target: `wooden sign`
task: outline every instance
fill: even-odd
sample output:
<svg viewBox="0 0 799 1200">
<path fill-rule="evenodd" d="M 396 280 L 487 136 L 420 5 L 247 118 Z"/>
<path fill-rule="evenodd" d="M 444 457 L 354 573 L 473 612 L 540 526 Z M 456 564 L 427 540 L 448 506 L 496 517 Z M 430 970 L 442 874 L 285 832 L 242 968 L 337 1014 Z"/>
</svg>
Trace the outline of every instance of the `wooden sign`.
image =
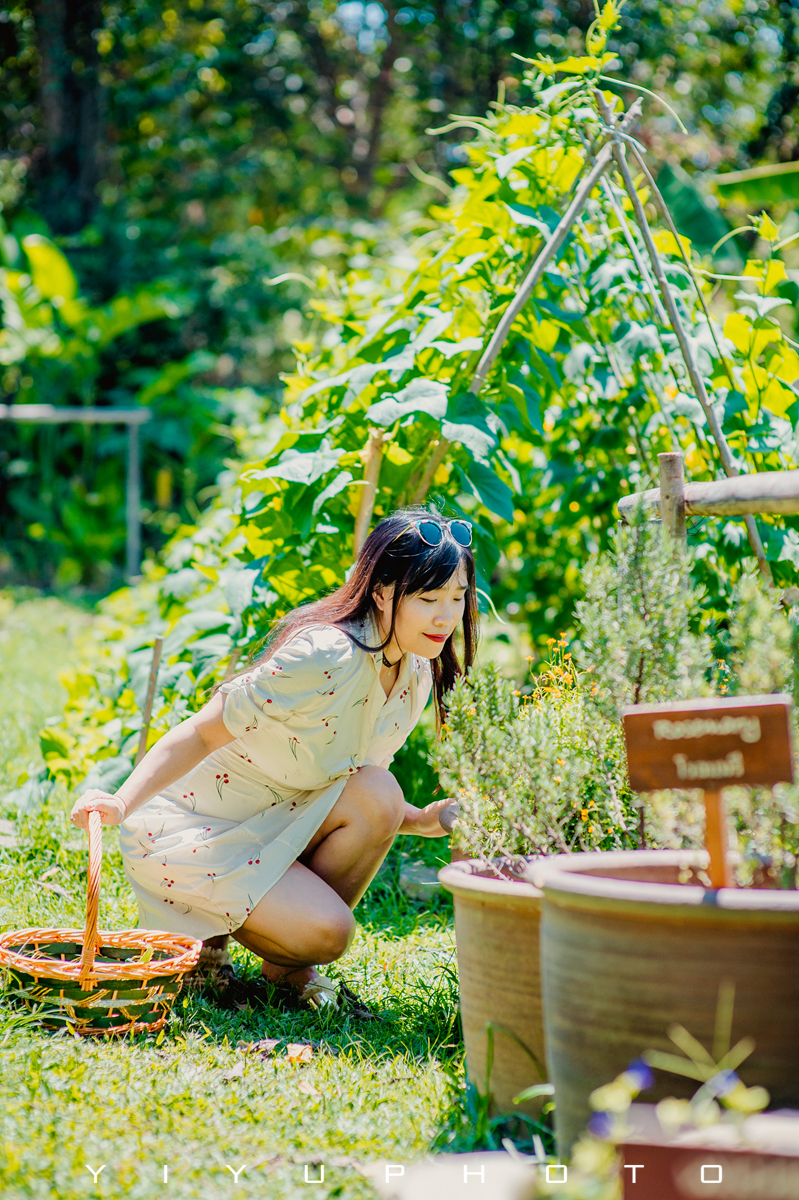
<svg viewBox="0 0 799 1200">
<path fill-rule="evenodd" d="M 790 727 L 791 698 L 783 695 L 736 697 L 728 699 L 711 698 L 665 704 L 628 707 L 622 713 L 627 750 L 629 777 L 632 788 L 644 792 L 670 787 L 716 791 L 731 785 L 770 786 L 779 782 L 794 782 Z"/>
</svg>

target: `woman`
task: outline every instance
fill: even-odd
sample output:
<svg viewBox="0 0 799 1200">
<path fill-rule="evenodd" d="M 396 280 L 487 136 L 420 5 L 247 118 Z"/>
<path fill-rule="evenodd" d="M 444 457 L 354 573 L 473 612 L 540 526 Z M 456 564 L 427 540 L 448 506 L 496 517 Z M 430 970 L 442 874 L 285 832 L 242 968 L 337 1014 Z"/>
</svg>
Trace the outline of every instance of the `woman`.
<svg viewBox="0 0 799 1200">
<path fill-rule="evenodd" d="M 462 630 L 465 668 L 471 666 L 477 631 L 471 525 L 421 510 L 402 510 L 380 522 L 363 546 L 347 583 L 325 599 L 294 610 L 282 621 L 256 665 L 222 685 L 201 710 L 171 730 L 154 745 L 115 795 L 89 790 L 74 804 L 72 820 L 85 829 L 89 811 L 100 811 L 104 823 L 122 824 L 120 842 L 126 874 L 138 898 L 141 926 L 191 934 L 222 948 L 229 934 L 261 958 L 264 978 L 297 989 L 301 1000 L 317 1005 L 330 1001 L 334 987 L 315 967 L 336 960 L 347 950 L 356 929 L 352 914 L 399 832 L 434 838 L 445 834 L 438 817 L 448 800 L 435 801 L 420 810 L 406 803 L 388 766 L 418 721 L 432 688 L 440 724 L 445 696 L 461 670 L 452 638 Z"/>
</svg>

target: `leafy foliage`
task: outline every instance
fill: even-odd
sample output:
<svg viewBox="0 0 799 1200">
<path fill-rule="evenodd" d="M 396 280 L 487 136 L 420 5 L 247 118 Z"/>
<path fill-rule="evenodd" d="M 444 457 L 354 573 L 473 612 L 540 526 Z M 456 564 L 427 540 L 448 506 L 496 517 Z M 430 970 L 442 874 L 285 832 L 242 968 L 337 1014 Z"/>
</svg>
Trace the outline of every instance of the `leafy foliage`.
<svg viewBox="0 0 799 1200">
<path fill-rule="evenodd" d="M 616 537 L 616 556 L 600 555 L 584 568 L 585 597 L 576 607 L 577 638 L 573 657 L 564 638 L 553 644 L 549 662 L 525 696 L 491 667 L 478 669 L 455 687 L 444 739 L 432 751 L 444 787 L 458 797 L 464 811 L 457 828 L 458 841 L 470 855 L 486 863 L 501 857 L 517 870 L 521 856 L 573 850 L 625 848 L 637 845 L 642 827 L 648 846 L 702 848 L 705 813 L 700 792 L 672 789 L 637 797 L 628 789 L 620 710 L 625 704 L 662 702 L 701 695 L 764 694 L 793 690 L 796 669 L 795 622 L 780 607 L 777 595 L 748 572 L 735 587 L 732 611 L 720 626 L 701 606 L 702 596 L 658 528 L 642 524 Z M 725 791 L 740 854 L 737 875 L 739 885 L 795 887 L 799 850 L 796 831 L 799 784 L 770 789 L 730 788 Z"/>
<path fill-rule="evenodd" d="M 147 406 L 155 418 L 143 431 L 145 495 L 153 506 L 145 511 L 145 521 L 157 531 L 174 532 L 180 518 L 174 507 L 183 507 L 186 516 L 200 516 L 195 500 L 214 493 L 220 455 L 239 437 L 230 426 L 245 419 L 254 428 L 264 402 L 257 395 L 198 385 L 196 379 L 213 371 L 217 359 L 202 351 L 155 369 L 139 365 L 108 390 L 109 355 L 118 352 L 119 343 L 144 326 L 183 319 L 192 311 L 194 299 L 167 280 L 142 285 L 130 294 L 120 293 L 104 305 L 92 305 L 80 292 L 79 283 L 67 258 L 48 237 L 31 233 L 18 240 L 8 233 L 3 240 L 6 261 L 17 264 L 0 268 L 0 301 L 2 308 L 0 351 L 4 390 L 23 406 L 43 401 L 78 408 L 111 399 L 113 407 Z M 43 426 L 4 423 L 1 493 L 5 545 L 0 570 L 22 573 L 30 580 L 63 585 L 109 583 L 114 574 L 114 561 L 124 553 L 124 488 L 125 434 L 118 426 Z"/>
<path fill-rule="evenodd" d="M 620 530 L 613 536 L 613 553 L 591 559 L 584 570 L 584 597 L 575 605 L 579 660 L 585 671 L 592 702 L 609 720 L 618 720 L 622 707 L 699 696 L 709 691 L 708 668 L 712 652 L 708 635 L 694 632 L 702 624 L 701 593 L 686 576 L 686 564 L 667 535 L 655 524 L 641 520 L 630 530 Z M 763 595 L 763 604 L 773 608 Z"/>
<path fill-rule="evenodd" d="M 576 682 L 574 666 L 559 644 L 559 653 L 533 695 L 518 705 L 512 682 L 500 678 L 494 668 L 484 666 L 453 688 L 444 738 L 433 753 L 444 788 L 459 800 L 462 814 L 457 825 L 458 848 L 488 865 L 498 857 L 510 871 L 524 867 L 524 857 L 584 850 L 631 848 L 637 844 L 637 821 L 626 780 L 626 765 L 620 728 L 602 717 Z"/>
<path fill-rule="evenodd" d="M 405 254 L 384 261 L 356 260 L 342 278 L 321 264 L 310 268 L 312 337 L 296 343 L 296 369 L 286 376 L 286 402 L 263 457 L 240 470 L 238 491 L 213 505 L 198 527 L 178 531 L 161 566 L 151 569 L 143 586 L 111 602 L 115 639 L 104 648 L 114 669 L 72 699 L 71 734 L 82 745 L 84 718 L 92 730 L 88 760 L 130 755 L 149 647 L 161 631 L 168 633 L 152 736 L 203 702 L 208 688 L 288 610 L 340 584 L 352 560 L 356 525 L 428 496 L 473 521 L 481 589 L 505 602 L 519 595 L 540 639 L 566 615 L 579 586 L 581 559 L 607 542 L 613 501 L 654 474 L 657 450 L 680 447 L 693 478 L 716 476 L 718 457 L 671 330 L 661 328 L 628 214 L 631 203 L 612 180 L 598 189 L 514 323 L 479 394 L 471 391 L 477 359 L 554 225 L 585 162 L 587 136 L 602 136 L 596 89 L 613 10 L 590 35 L 590 55 L 559 64 L 537 59 L 525 76 L 534 100 L 528 108 L 498 103 L 488 117 L 463 119 L 477 133 L 448 204 L 408 224 Z M 744 466 L 793 466 L 788 419 L 779 417 L 799 363 L 772 315 L 770 290 L 780 279 L 779 237 L 760 221 L 769 256 L 747 269 L 757 291 L 742 293 L 742 307 L 726 320 L 751 325 L 754 340 L 737 345 L 708 313 L 689 245 L 666 230 L 658 235 L 666 270 L 698 359 Z M 723 588 L 745 553 L 739 524 L 729 522 L 691 536 L 712 612 L 723 612 Z M 642 599 L 632 554 L 630 599 L 622 604 L 624 636 L 586 624 L 618 677 L 606 682 L 609 695 L 636 678 L 622 637 L 631 634 L 632 610 Z M 658 676 L 653 664 L 686 615 L 678 604 L 659 629 L 637 627 L 633 641 L 661 688 L 686 648 L 676 641 Z M 783 580 L 794 578 L 795 518 L 763 522 L 769 555 Z M 660 608 L 677 572 L 663 560 L 656 591 Z M 762 444 L 748 419 L 781 432 L 777 443 Z M 77 749 L 54 757 L 71 762 L 75 782 L 87 765 Z M 750 415 L 736 426 L 728 413 L 740 414 L 740 395 Z M 92 714 L 109 712 L 104 734 Z"/>
</svg>

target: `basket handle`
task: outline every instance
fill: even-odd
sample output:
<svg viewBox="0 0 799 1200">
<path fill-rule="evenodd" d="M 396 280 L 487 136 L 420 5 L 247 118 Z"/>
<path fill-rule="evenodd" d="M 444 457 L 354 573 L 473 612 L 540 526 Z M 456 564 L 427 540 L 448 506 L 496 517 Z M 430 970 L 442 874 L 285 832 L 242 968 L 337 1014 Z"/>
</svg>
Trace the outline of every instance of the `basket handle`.
<svg viewBox="0 0 799 1200">
<path fill-rule="evenodd" d="M 87 887 L 86 916 L 82 955 L 80 961 L 80 984 L 84 991 L 91 981 L 96 953 L 100 946 L 98 931 L 100 875 L 102 860 L 102 817 L 100 812 L 89 810 L 88 817 L 89 857 Z"/>
</svg>

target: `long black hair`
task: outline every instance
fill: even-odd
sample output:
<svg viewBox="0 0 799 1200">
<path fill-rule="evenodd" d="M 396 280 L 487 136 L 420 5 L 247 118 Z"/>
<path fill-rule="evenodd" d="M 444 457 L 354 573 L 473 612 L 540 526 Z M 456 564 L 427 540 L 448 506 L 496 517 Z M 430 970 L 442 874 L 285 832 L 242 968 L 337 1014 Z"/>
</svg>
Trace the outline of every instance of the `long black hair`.
<svg viewBox="0 0 799 1200">
<path fill-rule="evenodd" d="M 341 627 L 361 649 L 374 651 L 388 646 L 393 635 L 399 606 L 405 597 L 443 587 L 460 567 L 464 568 L 467 582 L 463 620 L 460 628 L 463 644 L 463 664 L 459 660 L 454 643 L 454 633 L 447 640 L 440 655 L 431 660 L 434 698 L 438 725 L 445 720 L 445 697 L 459 675 L 472 666 L 479 634 L 474 560 L 471 548 L 459 545 L 446 530 L 439 546 L 428 546 L 418 533 L 415 522 L 424 517 L 442 520 L 441 515 L 432 508 L 415 507 L 399 510 L 381 520 L 363 544 L 347 582 L 326 597 L 293 610 L 283 618 L 260 647 L 255 661 L 263 660 L 303 629 L 319 623 Z M 386 588 L 394 586 L 389 634 L 380 646 L 368 646 L 360 642 L 345 625 L 378 616 L 372 593 L 380 586 Z"/>
</svg>

